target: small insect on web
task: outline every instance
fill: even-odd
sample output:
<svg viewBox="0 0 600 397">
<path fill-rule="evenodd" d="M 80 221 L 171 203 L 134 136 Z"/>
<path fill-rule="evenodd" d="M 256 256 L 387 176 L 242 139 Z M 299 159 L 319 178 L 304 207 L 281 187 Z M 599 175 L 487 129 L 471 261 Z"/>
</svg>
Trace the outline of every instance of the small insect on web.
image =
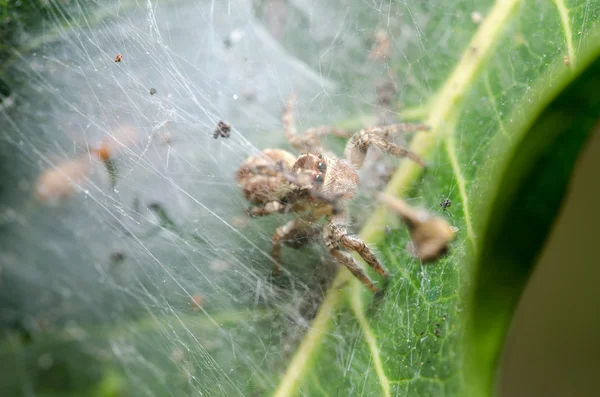
<svg viewBox="0 0 600 397">
<path fill-rule="evenodd" d="M 442 209 L 442 211 L 446 211 L 446 209 L 450 207 L 452 203 L 452 201 L 447 198 L 445 198 L 440 202 L 440 206 Z"/>
<path fill-rule="evenodd" d="M 294 246 L 288 243 L 292 236 L 300 236 L 309 239 L 318 235 L 322 228 L 324 242 L 331 255 L 375 294 L 380 291 L 352 256 L 343 249 L 357 252 L 368 265 L 384 278 L 389 278 L 389 273 L 372 250 L 361 239 L 349 235 L 346 228 L 347 220 L 346 202 L 356 195 L 359 185 L 357 170 L 362 166 L 369 147 L 374 146 L 386 153 L 400 157 L 407 157 L 421 166 L 426 166 L 416 154 L 388 140 L 393 136 L 402 133 L 429 130 L 428 126 L 421 124 L 395 124 L 365 128 L 352 135 L 341 129 L 329 126 L 311 128 L 301 135 L 296 134 L 294 114 L 295 100 L 293 95 L 284 110 L 283 117 L 284 133 L 291 145 L 302 154 L 298 157 L 282 149 L 267 149 L 243 162 L 235 177 L 247 200 L 256 206 L 249 210 L 250 216 L 264 216 L 275 213 L 298 213 L 298 217 L 277 228 L 272 238 L 273 276 L 281 273 L 281 249 L 283 244 Z M 334 154 L 323 150 L 320 138 L 328 135 L 349 138 L 345 150 L 345 159 L 340 159 Z M 327 219 L 324 227 L 316 223 L 323 218 Z"/>
<path fill-rule="evenodd" d="M 225 138 L 229 138 L 229 137 L 231 133 L 231 126 L 223 121 L 219 121 L 219 122 L 213 133 L 213 137 L 216 139 L 220 137 Z"/>
</svg>

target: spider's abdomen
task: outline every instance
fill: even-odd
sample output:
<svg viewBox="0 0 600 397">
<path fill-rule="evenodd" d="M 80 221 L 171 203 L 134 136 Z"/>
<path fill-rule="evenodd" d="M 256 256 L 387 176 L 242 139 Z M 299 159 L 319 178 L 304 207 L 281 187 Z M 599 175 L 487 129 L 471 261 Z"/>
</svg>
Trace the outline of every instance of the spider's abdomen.
<svg viewBox="0 0 600 397">
<path fill-rule="evenodd" d="M 238 185 L 242 190 L 245 196 L 251 203 L 259 205 L 273 201 L 277 201 L 281 199 L 290 191 L 290 187 L 285 178 L 278 173 L 275 168 L 279 163 L 284 170 L 289 172 L 292 168 L 297 158 L 287 151 L 279 149 L 266 149 L 258 154 L 251 156 L 244 161 L 236 173 L 235 178 Z"/>
</svg>

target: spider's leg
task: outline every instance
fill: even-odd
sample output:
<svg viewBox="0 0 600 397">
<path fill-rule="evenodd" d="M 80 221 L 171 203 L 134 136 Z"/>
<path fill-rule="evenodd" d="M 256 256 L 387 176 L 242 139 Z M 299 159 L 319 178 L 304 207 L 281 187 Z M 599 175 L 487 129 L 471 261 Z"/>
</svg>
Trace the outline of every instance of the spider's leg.
<svg viewBox="0 0 600 397">
<path fill-rule="evenodd" d="M 282 213 L 287 211 L 288 206 L 284 204 L 279 201 L 271 201 L 262 206 L 253 207 L 248 210 L 248 214 L 252 217 L 257 217 L 266 216 L 275 213 Z"/>
<path fill-rule="evenodd" d="M 283 117 L 284 132 L 287 139 L 294 148 L 300 152 L 311 152 L 320 151 L 322 146 L 319 138 L 327 135 L 331 135 L 345 138 L 349 138 L 349 133 L 342 129 L 330 126 L 321 126 L 308 129 L 303 135 L 298 135 L 294 114 L 295 102 L 295 97 L 292 95 L 284 108 Z"/>
<path fill-rule="evenodd" d="M 295 104 L 295 97 L 293 93 L 285 106 L 283 112 L 283 119 L 284 133 L 286 138 L 293 147 L 297 150 L 301 152 L 305 151 L 306 148 L 302 141 L 301 137 L 297 135 L 297 131 L 295 118 L 294 114 Z"/>
<path fill-rule="evenodd" d="M 395 131 L 394 128 L 399 128 L 403 124 L 395 124 L 387 127 L 376 127 L 364 129 L 353 135 L 348 141 L 345 150 L 345 156 L 355 167 L 360 168 L 364 161 L 369 147 L 374 146 L 385 152 L 396 156 L 409 158 L 422 166 L 426 166 L 419 156 L 403 147 L 387 140 L 388 136 Z"/>
<path fill-rule="evenodd" d="M 316 137 L 333 136 L 343 138 L 349 138 L 352 134 L 344 129 L 333 126 L 322 125 L 322 126 L 313 127 L 305 131 L 304 135 L 311 135 Z"/>
<path fill-rule="evenodd" d="M 339 248 L 330 248 L 329 251 L 334 258 L 347 267 L 350 272 L 357 278 L 368 288 L 374 293 L 378 293 L 380 289 L 375 286 L 374 282 L 370 279 L 359 265 L 349 253 L 341 251 Z"/>
<path fill-rule="evenodd" d="M 327 136 L 332 136 L 349 139 L 352 134 L 347 131 L 343 129 L 333 126 L 321 125 L 323 126 L 313 127 L 305 131 L 301 138 L 305 141 L 305 145 L 312 145 L 311 150 L 316 150 L 321 148 L 320 138 Z"/>
<path fill-rule="evenodd" d="M 331 223 L 328 226 L 330 232 L 333 240 L 338 242 L 347 249 L 357 252 L 368 265 L 374 269 L 377 273 L 386 278 L 389 278 L 389 272 L 380 262 L 374 253 L 363 241 L 356 237 L 349 235 L 343 226 Z"/>
<path fill-rule="evenodd" d="M 334 258 L 347 267 L 349 271 L 374 293 L 378 293 L 380 291 L 352 256 L 346 252 L 340 250 L 338 241 L 336 239 L 334 231 L 331 227 L 336 227 L 330 223 L 328 223 L 325 228 L 324 233 L 324 237 L 327 248 Z"/>
<path fill-rule="evenodd" d="M 310 228 L 310 224 L 302 219 L 294 219 L 277 228 L 272 238 L 272 250 L 271 255 L 274 260 L 273 276 L 279 275 L 281 270 L 281 247 L 285 240 L 291 239 L 297 233 L 303 233 L 299 229 Z"/>
<path fill-rule="evenodd" d="M 399 123 L 397 124 L 393 124 L 370 128 L 364 130 L 369 130 L 383 137 L 395 136 L 404 133 L 409 133 L 421 131 L 426 131 L 430 129 L 429 125 L 424 124 L 414 123 Z"/>
<path fill-rule="evenodd" d="M 358 168 L 362 167 L 364 161 L 370 146 L 374 146 L 383 151 L 392 155 L 400 157 L 407 157 L 420 165 L 424 167 L 425 165 L 419 156 L 407 149 L 401 146 L 387 140 L 380 127 L 375 127 L 362 130 L 353 135 L 348 141 L 344 153 L 346 157 L 354 166 Z"/>
</svg>

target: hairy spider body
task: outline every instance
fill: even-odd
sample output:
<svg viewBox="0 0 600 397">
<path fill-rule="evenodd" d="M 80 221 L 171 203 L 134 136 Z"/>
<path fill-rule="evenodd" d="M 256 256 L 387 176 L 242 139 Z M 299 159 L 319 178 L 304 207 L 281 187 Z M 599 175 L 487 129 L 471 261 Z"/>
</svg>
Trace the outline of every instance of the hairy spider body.
<svg viewBox="0 0 600 397">
<path fill-rule="evenodd" d="M 235 176 L 236 182 L 242 189 L 247 200 L 256 205 L 264 205 L 270 202 L 278 201 L 284 198 L 292 189 L 291 185 L 287 182 L 286 178 L 273 167 L 274 164 L 279 164 L 282 169 L 289 172 L 292 168 L 296 161 L 296 156 L 284 150 L 278 149 L 266 149 L 261 153 L 250 157 L 244 161 Z"/>
<path fill-rule="evenodd" d="M 302 154 L 297 157 L 283 149 L 267 149 L 246 159 L 234 177 L 245 196 L 254 206 L 249 211 L 250 216 L 264 216 L 274 213 L 299 213 L 298 217 L 277 228 L 272 238 L 272 256 L 274 260 L 273 275 L 280 274 L 281 247 L 284 243 L 294 248 L 302 247 L 323 231 L 324 242 L 332 256 L 373 292 L 380 291 L 355 260 L 346 250 L 356 251 L 368 265 L 385 278 L 390 277 L 388 272 L 371 249 L 357 237 L 350 236 L 346 229 L 346 218 L 345 203 L 356 195 L 359 185 L 359 177 L 357 171 L 362 165 L 369 147 L 374 146 L 392 155 L 409 158 L 419 164 L 424 165 L 419 156 L 388 140 L 397 133 L 425 130 L 429 128 L 422 124 L 396 124 L 387 126 L 366 128 L 352 135 L 337 128 L 325 126 L 309 129 L 302 135 L 297 135 L 293 113 L 294 102 L 292 98 L 284 110 L 283 120 L 286 137 L 292 146 Z M 349 138 L 345 151 L 345 159 L 338 159 L 335 154 L 323 152 L 319 138 L 326 135 L 332 135 Z M 324 218 L 325 225 L 317 223 Z"/>
</svg>

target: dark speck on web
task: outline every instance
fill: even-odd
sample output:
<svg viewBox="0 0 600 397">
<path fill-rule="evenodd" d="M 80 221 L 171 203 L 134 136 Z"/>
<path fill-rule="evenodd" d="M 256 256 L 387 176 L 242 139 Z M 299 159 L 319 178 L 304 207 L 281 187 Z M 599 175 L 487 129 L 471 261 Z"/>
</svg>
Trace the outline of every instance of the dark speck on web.
<svg viewBox="0 0 600 397">
<path fill-rule="evenodd" d="M 215 130 L 214 131 L 213 136 L 216 140 L 219 137 L 225 138 L 229 138 L 231 131 L 231 126 L 223 121 L 219 121 L 219 122 Z"/>
<path fill-rule="evenodd" d="M 452 203 L 448 198 L 445 198 L 440 204 L 442 211 L 446 211 L 446 209 L 450 207 Z"/>
<path fill-rule="evenodd" d="M 111 262 L 116 264 L 119 263 L 123 262 L 125 259 L 125 255 L 123 252 L 119 251 L 115 251 L 110 254 L 110 258 Z"/>
</svg>

